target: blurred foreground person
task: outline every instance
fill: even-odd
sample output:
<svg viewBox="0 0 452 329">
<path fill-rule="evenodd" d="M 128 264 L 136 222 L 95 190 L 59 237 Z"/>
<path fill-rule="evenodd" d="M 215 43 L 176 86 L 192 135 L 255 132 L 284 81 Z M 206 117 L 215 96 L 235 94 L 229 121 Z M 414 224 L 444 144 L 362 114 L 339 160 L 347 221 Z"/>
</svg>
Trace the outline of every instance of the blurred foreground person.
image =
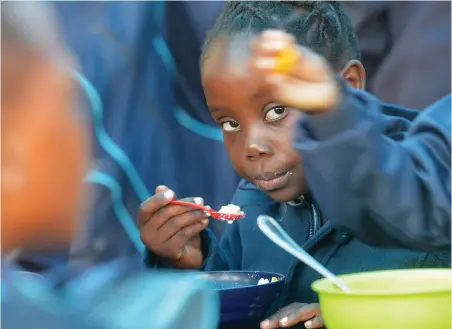
<svg viewBox="0 0 452 329">
<path fill-rule="evenodd" d="M 63 328 L 67 329 L 110 328 L 179 328 L 182 322 L 185 328 L 215 329 L 218 317 L 216 296 L 205 282 L 191 274 L 145 273 L 131 273 L 131 267 L 121 260 L 98 267 L 78 275 L 62 272 L 41 276 L 25 272 L 13 262 L 13 254 L 20 252 L 48 252 L 67 247 L 77 230 L 78 220 L 83 217 L 83 178 L 86 173 L 89 151 L 86 129 L 76 108 L 76 83 L 71 76 L 71 59 L 61 44 L 50 8 L 42 2 L 2 2 L 2 101 L 1 144 L 2 206 L 2 288 L 2 328 Z"/>
</svg>

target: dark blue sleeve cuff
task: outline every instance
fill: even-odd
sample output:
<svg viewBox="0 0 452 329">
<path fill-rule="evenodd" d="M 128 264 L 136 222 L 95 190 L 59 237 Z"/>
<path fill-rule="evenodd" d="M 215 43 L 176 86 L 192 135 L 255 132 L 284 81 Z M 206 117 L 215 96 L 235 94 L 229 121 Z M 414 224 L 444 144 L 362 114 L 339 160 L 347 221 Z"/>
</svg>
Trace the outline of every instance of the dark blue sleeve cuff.
<svg viewBox="0 0 452 329">
<path fill-rule="evenodd" d="M 206 270 L 211 263 L 218 246 L 218 241 L 214 234 L 210 229 L 207 229 L 203 231 L 201 235 L 202 247 L 204 257 L 204 261 L 200 269 L 202 270 Z"/>
<path fill-rule="evenodd" d="M 168 268 L 170 267 L 165 267 L 163 259 L 159 256 L 153 253 L 151 250 L 147 249 L 146 249 L 145 253 L 145 257 L 144 262 L 145 266 L 149 269 L 156 269 L 158 268 L 163 269 Z"/>
</svg>

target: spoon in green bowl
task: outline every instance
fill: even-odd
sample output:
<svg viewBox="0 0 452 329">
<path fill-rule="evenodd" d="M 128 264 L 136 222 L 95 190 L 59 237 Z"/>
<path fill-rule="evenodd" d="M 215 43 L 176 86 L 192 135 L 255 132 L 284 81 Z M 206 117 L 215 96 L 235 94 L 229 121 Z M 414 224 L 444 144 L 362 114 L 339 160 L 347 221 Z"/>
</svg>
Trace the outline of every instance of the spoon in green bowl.
<svg viewBox="0 0 452 329">
<path fill-rule="evenodd" d="M 347 293 L 351 293 L 351 289 L 340 279 L 322 265 L 298 245 L 273 218 L 267 215 L 259 215 L 257 221 L 258 227 L 267 237 L 280 247 L 316 271 L 324 277 L 332 281 L 338 288 Z"/>
</svg>

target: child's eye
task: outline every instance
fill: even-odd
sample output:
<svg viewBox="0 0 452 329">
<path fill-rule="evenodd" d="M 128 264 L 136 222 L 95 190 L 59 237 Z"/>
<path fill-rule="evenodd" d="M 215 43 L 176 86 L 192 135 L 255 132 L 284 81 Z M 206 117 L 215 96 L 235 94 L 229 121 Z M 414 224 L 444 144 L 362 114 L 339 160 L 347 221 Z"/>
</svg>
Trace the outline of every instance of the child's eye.
<svg viewBox="0 0 452 329">
<path fill-rule="evenodd" d="M 240 125 L 238 122 L 234 121 L 223 121 L 225 122 L 221 122 L 222 129 L 227 132 L 231 132 L 240 129 Z"/>
<path fill-rule="evenodd" d="M 282 119 L 287 113 L 287 111 L 286 107 L 282 106 L 275 106 L 266 112 L 265 116 L 265 120 L 268 121 L 274 121 Z"/>
</svg>

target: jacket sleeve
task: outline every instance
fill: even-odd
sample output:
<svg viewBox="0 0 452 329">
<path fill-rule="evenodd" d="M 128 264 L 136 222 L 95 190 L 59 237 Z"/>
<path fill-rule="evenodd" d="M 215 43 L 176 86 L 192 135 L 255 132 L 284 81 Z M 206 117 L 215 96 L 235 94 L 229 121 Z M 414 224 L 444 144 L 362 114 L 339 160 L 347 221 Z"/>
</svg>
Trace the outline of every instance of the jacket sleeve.
<svg viewBox="0 0 452 329">
<path fill-rule="evenodd" d="M 300 123 L 298 139 L 295 146 L 302 155 L 306 176 L 312 193 L 325 215 L 334 225 L 344 228 L 368 244 L 389 247 L 403 247 L 425 251 L 450 250 L 451 232 L 451 179 L 450 162 L 451 154 L 450 97 L 445 98 L 436 103 L 416 117 L 402 142 L 390 138 L 388 125 L 397 126 L 397 122 L 381 113 L 383 107 L 381 103 L 370 95 L 356 90 L 346 89 L 341 104 L 334 112 L 324 115 L 304 116 Z"/>
<path fill-rule="evenodd" d="M 206 271 L 215 271 L 236 270 L 240 269 L 242 251 L 241 253 L 240 223 L 239 222 L 228 225 L 219 241 L 210 229 L 205 229 L 201 234 L 202 247 L 205 258 L 203 263 L 200 269 Z M 145 263 L 146 267 L 155 269 L 158 268 L 162 269 L 169 268 L 168 263 L 148 249 L 147 248 L 145 255 Z M 240 198 L 237 196 L 241 194 L 239 190 L 234 197 L 232 203 L 244 208 L 240 203 Z"/>
</svg>

